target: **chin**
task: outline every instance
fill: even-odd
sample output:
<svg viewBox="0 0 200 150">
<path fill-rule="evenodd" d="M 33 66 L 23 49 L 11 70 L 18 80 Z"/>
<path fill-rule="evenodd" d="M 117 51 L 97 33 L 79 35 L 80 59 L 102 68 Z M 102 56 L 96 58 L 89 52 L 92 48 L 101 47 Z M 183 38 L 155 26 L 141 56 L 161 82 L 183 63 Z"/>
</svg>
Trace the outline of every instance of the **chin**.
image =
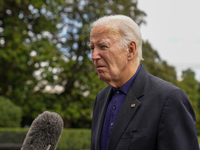
<svg viewBox="0 0 200 150">
<path fill-rule="evenodd" d="M 99 75 L 99 79 L 107 83 L 110 81 L 109 78 L 103 75 Z"/>
<path fill-rule="evenodd" d="M 103 77 L 99 75 L 99 79 L 103 81 L 107 80 Z"/>
</svg>

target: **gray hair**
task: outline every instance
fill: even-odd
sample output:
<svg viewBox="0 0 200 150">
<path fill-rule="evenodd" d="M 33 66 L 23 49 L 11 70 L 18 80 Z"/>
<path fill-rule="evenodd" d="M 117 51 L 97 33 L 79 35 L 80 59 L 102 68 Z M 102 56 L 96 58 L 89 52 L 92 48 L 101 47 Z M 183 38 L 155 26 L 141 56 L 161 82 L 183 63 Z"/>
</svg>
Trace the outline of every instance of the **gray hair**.
<svg viewBox="0 0 200 150">
<path fill-rule="evenodd" d="M 141 33 L 139 27 L 130 17 L 123 15 L 112 15 L 108 16 L 105 16 L 95 21 L 90 25 L 90 29 L 92 30 L 95 26 L 102 25 L 113 26 L 118 27 L 119 31 L 120 29 L 121 38 L 121 42 L 122 46 L 124 46 L 128 47 L 131 41 L 135 41 L 137 46 L 138 56 L 138 61 L 139 61 L 143 60 L 142 55 L 142 38 Z"/>
</svg>

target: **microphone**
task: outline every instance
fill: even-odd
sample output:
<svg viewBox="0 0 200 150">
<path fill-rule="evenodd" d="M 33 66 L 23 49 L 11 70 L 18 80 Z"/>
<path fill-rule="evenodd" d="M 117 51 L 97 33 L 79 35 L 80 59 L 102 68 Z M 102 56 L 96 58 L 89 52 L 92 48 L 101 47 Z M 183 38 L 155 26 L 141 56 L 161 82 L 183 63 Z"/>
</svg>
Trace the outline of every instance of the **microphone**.
<svg viewBox="0 0 200 150">
<path fill-rule="evenodd" d="M 22 145 L 22 146 L 21 150 L 55 150 L 58 142 L 61 136 L 62 130 L 63 132 L 63 127 L 64 125 L 63 120 L 60 115 L 54 112 L 53 112 L 46 111 L 39 115 L 38 115 L 32 123 L 30 128 Z"/>
</svg>

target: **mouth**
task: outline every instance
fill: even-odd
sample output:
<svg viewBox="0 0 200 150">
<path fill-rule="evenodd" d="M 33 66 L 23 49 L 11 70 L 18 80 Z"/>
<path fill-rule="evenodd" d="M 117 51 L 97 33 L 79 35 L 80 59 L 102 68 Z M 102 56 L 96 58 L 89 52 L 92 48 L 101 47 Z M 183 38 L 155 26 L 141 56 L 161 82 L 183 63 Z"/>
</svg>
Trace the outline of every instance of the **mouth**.
<svg viewBox="0 0 200 150">
<path fill-rule="evenodd" d="M 106 66 L 97 66 L 96 69 L 104 68 Z"/>
</svg>

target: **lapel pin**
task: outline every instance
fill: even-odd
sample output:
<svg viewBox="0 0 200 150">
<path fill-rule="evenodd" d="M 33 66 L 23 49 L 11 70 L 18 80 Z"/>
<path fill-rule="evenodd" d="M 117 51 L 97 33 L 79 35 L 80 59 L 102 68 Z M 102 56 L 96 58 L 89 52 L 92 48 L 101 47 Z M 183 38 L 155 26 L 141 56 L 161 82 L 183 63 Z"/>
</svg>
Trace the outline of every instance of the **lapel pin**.
<svg viewBox="0 0 200 150">
<path fill-rule="evenodd" d="M 135 104 L 131 104 L 131 108 L 134 108 L 135 106 Z"/>
</svg>

